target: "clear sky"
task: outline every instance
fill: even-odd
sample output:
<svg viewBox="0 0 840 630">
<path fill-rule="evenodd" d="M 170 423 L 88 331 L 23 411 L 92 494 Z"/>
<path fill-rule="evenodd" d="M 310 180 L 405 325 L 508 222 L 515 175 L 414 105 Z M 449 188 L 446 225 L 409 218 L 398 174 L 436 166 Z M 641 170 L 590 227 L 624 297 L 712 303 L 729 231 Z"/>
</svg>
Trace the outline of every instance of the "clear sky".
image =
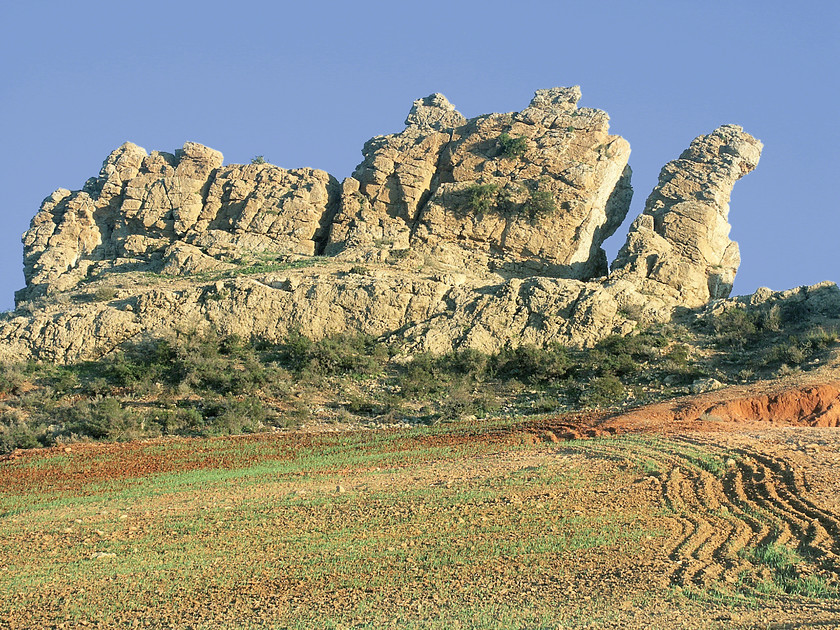
<svg viewBox="0 0 840 630">
<path fill-rule="evenodd" d="M 148 149 L 172 151 L 193 140 L 223 151 L 226 163 L 244 163 L 257 154 L 285 168 L 309 166 L 325 169 L 340 179 L 350 174 L 361 158 L 361 145 L 371 136 L 400 131 L 413 99 L 442 91 L 465 116 L 524 109 L 536 89 L 579 84 L 583 90 L 581 105 L 607 110 L 613 132 L 630 140 L 635 195 L 628 221 L 606 245 L 611 259 L 625 238 L 627 225 L 641 210 L 663 164 L 677 157 L 693 138 L 727 122 L 739 124 L 766 144 L 758 169 L 736 184 L 731 206 L 732 237 L 741 244 L 742 262 L 734 293 L 750 293 L 760 286 L 783 289 L 825 280 L 840 281 L 838 182 L 840 178 L 840 1 L 701 0 L 528 1 L 322 2 L 170 1 L 117 2 L 9 0 L 0 9 L 0 91 L 2 223 L 0 229 L 0 310 L 13 307 L 13 291 L 23 286 L 21 236 L 44 198 L 57 188 L 78 189 L 97 172 L 108 153 L 128 139 Z"/>
</svg>

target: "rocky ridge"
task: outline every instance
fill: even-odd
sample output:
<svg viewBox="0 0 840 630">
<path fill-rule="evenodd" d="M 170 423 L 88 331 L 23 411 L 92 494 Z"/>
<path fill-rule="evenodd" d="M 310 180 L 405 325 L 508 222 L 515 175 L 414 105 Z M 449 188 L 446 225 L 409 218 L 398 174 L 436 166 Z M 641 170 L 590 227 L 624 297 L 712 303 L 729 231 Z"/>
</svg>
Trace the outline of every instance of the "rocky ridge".
<svg viewBox="0 0 840 630">
<path fill-rule="evenodd" d="M 63 362 L 99 356 L 136 335 L 211 327 L 248 338 L 282 339 L 291 328 L 315 338 L 348 331 L 406 340 L 412 348 L 442 353 L 463 346 L 490 352 L 506 345 L 559 343 L 588 346 L 611 333 L 629 333 L 641 321 L 666 321 L 675 306 L 697 307 L 728 295 L 739 261 L 737 244 L 729 240 L 728 201 L 734 182 L 757 166 L 762 144 L 738 127 L 729 124 L 696 139 L 678 159 L 667 164 L 609 273 L 602 243 L 624 221 L 631 199 L 628 142 L 610 133 L 605 111 L 577 107 L 578 87 L 538 90 L 528 107 L 519 113 L 485 115 L 467 120 L 439 93 L 414 102 L 402 133 L 376 137 L 364 144 L 362 164 L 341 183 L 324 171 L 257 164 L 224 166 L 221 153 L 191 142 L 175 153 L 148 152 L 128 142 L 108 156 L 99 175 L 78 191 L 58 190 L 46 199 L 23 238 L 26 287 L 17 293 L 17 309 L 0 320 L 0 360 L 39 359 Z"/>
</svg>

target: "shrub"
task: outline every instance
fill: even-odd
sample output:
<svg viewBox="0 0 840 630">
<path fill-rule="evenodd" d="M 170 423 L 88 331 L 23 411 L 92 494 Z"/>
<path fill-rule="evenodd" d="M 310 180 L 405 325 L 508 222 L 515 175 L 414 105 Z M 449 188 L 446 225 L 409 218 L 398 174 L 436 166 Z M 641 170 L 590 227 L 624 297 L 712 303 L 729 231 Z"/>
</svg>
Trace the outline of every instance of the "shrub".
<svg viewBox="0 0 840 630">
<path fill-rule="evenodd" d="M 26 375 L 22 366 L 18 364 L 0 364 L 0 394 L 9 394 L 17 391 L 20 387 L 27 379 Z"/>
<path fill-rule="evenodd" d="M 437 357 L 429 353 L 418 353 L 413 356 L 412 360 L 403 366 L 398 381 L 399 388 L 404 397 L 424 398 L 438 393 L 444 390 L 446 381 L 443 377 L 442 361 Z"/>
<path fill-rule="evenodd" d="M 493 393 L 483 392 L 475 392 L 462 380 L 452 382 L 446 390 L 439 408 L 439 416 L 445 420 L 456 420 L 471 416 L 482 418 L 498 410 L 499 405 Z"/>
<path fill-rule="evenodd" d="M 250 392 L 268 380 L 269 374 L 263 365 L 252 344 L 235 336 L 221 337 L 214 332 L 200 334 L 194 332 L 174 338 L 146 341 L 126 348 L 114 357 L 108 373 L 114 383 L 138 392 L 157 392 L 163 387 L 186 393 L 194 389 L 225 394 Z M 101 381 L 96 384 L 97 389 L 106 391 Z"/>
<path fill-rule="evenodd" d="M 545 349 L 530 345 L 523 345 L 513 349 L 503 349 L 493 357 L 494 372 L 498 377 L 507 379 L 514 378 L 524 382 L 536 383 L 553 381 L 565 378 L 570 374 L 572 363 L 566 348 L 557 343 Z"/>
<path fill-rule="evenodd" d="M 499 186 L 495 184 L 490 183 L 486 184 L 474 184 L 466 189 L 468 200 L 467 205 L 469 210 L 476 214 L 483 214 L 495 207 L 499 191 Z"/>
<path fill-rule="evenodd" d="M 782 324 L 782 317 L 780 308 L 777 304 L 772 306 L 769 310 L 762 315 L 760 322 L 762 329 L 772 332 L 779 332 Z"/>
<path fill-rule="evenodd" d="M 775 372 L 775 378 L 783 378 L 791 376 L 798 373 L 800 370 L 783 362 Z"/>
<path fill-rule="evenodd" d="M 59 395 L 66 395 L 80 387 L 81 383 L 76 370 L 69 366 L 54 366 L 49 371 L 46 380 L 50 387 Z"/>
<path fill-rule="evenodd" d="M 751 341 L 757 330 L 757 323 L 758 317 L 754 314 L 748 312 L 744 309 L 730 309 L 711 319 L 711 324 L 716 337 L 715 342 L 718 347 L 742 348 Z"/>
<path fill-rule="evenodd" d="M 506 157 L 514 158 L 523 156 L 527 150 L 528 146 L 527 138 L 523 137 L 512 137 L 507 132 L 503 132 L 498 139 L 501 154 Z"/>
<path fill-rule="evenodd" d="M 557 212 L 557 206 L 552 193 L 546 190 L 537 189 L 530 191 L 528 200 L 524 203 L 524 208 L 531 220 L 550 216 Z"/>
<path fill-rule="evenodd" d="M 259 155 L 254 157 L 251 159 L 251 164 L 257 165 L 266 164 L 266 161 L 263 155 Z"/>
<path fill-rule="evenodd" d="M 10 413 L 3 413 L 0 417 L 0 454 L 9 453 L 17 448 L 26 449 L 49 445 L 50 441 L 47 434 L 47 428 L 44 423 L 22 418 L 18 413 L 14 411 Z"/>
<path fill-rule="evenodd" d="M 354 394 L 350 394 L 347 401 L 341 403 L 341 407 L 351 413 L 358 415 L 374 416 L 379 415 L 385 412 L 384 406 L 378 402 L 365 397 Z"/>
<path fill-rule="evenodd" d="M 165 382 L 176 384 L 182 379 L 184 374 L 178 361 L 177 350 L 171 341 L 164 339 L 157 339 L 126 346 L 123 351 L 116 353 L 112 361 L 110 373 L 116 384 L 136 389 L 147 390 L 152 389 L 156 383 Z"/>
<path fill-rule="evenodd" d="M 793 337 L 788 342 L 776 345 L 767 350 L 764 354 L 764 365 L 780 363 L 791 365 L 799 365 L 805 362 L 807 358 L 807 354 L 799 346 Z"/>
<path fill-rule="evenodd" d="M 488 369 L 490 361 L 490 357 L 486 354 L 477 350 L 467 348 L 455 352 L 442 357 L 443 363 L 445 364 L 447 371 L 469 376 L 476 380 L 481 380 L 485 375 Z"/>
<path fill-rule="evenodd" d="M 82 380 L 81 388 L 83 393 L 88 396 L 105 396 L 111 393 L 112 389 L 111 385 L 105 377 L 101 376 L 89 376 Z"/>
<path fill-rule="evenodd" d="M 204 418 L 200 411 L 192 406 L 182 408 L 173 408 L 151 409 L 147 411 L 141 423 L 150 427 L 158 426 L 160 432 L 166 435 L 175 435 L 196 436 L 203 435 L 205 426 Z"/>
<path fill-rule="evenodd" d="M 177 387 L 183 391 L 193 388 L 211 391 L 222 394 L 236 394 L 249 393 L 268 380 L 268 375 L 252 344 L 243 340 L 236 336 L 219 337 L 216 333 L 211 332 L 204 334 L 189 334 L 180 339 L 176 347 L 177 373 L 181 376 Z"/>
<path fill-rule="evenodd" d="M 642 358 L 649 359 L 657 357 L 657 348 L 662 348 L 668 345 L 667 337 L 663 335 L 651 332 L 644 332 L 636 335 L 628 335 L 624 336 L 615 334 L 607 336 L 596 345 L 596 349 L 612 354 L 627 354 L 638 359 Z"/>
<path fill-rule="evenodd" d="M 593 370 L 597 373 L 603 375 L 627 375 L 635 373 L 639 370 L 638 360 L 649 360 L 658 356 L 658 349 L 668 343 L 667 339 L 661 335 L 650 333 L 640 333 L 642 334 L 625 336 L 617 335 L 611 335 L 601 340 L 589 354 L 589 360 Z"/>
<path fill-rule="evenodd" d="M 399 262 L 408 258 L 411 254 L 411 249 L 393 249 L 389 251 L 388 256 L 386 261 L 390 264 L 395 264 Z"/>
<path fill-rule="evenodd" d="M 624 353 L 615 354 L 607 353 L 597 350 L 590 352 L 589 358 L 593 368 L 596 373 L 602 375 L 616 375 L 623 376 L 636 373 L 640 368 L 639 364 L 635 361 L 631 355 Z"/>
<path fill-rule="evenodd" d="M 592 379 L 580 392 L 579 397 L 579 402 L 585 406 L 592 407 L 608 406 L 616 403 L 624 399 L 625 395 L 625 390 L 624 386 L 618 378 L 612 375 L 608 375 Z"/>
<path fill-rule="evenodd" d="M 316 342 L 305 337 L 297 331 L 291 331 L 287 336 L 285 343 L 281 344 L 279 358 L 281 362 L 299 373 L 307 373 L 314 376 L 351 375 L 373 374 L 381 369 L 383 362 L 388 356 L 387 348 L 382 343 L 367 335 L 354 335 L 344 333 L 325 338 Z"/>
<path fill-rule="evenodd" d="M 205 408 L 204 421 L 207 431 L 211 434 L 230 434 L 253 433 L 263 428 L 268 420 L 275 416 L 257 397 L 248 397 L 241 400 L 232 397 L 228 397 L 221 400 L 212 402 Z"/>
<path fill-rule="evenodd" d="M 116 288 L 108 287 L 98 287 L 94 293 L 94 299 L 97 301 L 104 302 L 114 300 L 117 294 Z"/>
<path fill-rule="evenodd" d="M 801 344 L 816 352 L 823 350 L 836 344 L 840 339 L 840 335 L 837 330 L 832 329 L 828 330 L 822 327 L 817 327 L 807 331 L 800 339 Z"/>
<path fill-rule="evenodd" d="M 681 344 L 675 344 L 668 352 L 665 356 L 666 362 L 673 368 L 682 369 L 688 366 L 690 352 L 688 346 Z"/>
<path fill-rule="evenodd" d="M 116 398 L 110 397 L 92 401 L 80 400 L 68 406 L 57 407 L 57 418 L 63 423 L 65 432 L 95 439 L 103 439 L 119 441 L 134 439 L 146 434 L 141 420 L 138 416 L 122 406 Z"/>
</svg>

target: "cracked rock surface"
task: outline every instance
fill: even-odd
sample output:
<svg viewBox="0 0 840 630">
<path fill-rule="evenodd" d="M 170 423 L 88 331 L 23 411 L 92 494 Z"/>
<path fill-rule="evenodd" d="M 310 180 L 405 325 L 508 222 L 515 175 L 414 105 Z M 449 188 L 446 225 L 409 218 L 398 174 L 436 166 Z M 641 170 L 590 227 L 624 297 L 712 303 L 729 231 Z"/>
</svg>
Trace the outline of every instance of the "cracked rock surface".
<svg viewBox="0 0 840 630">
<path fill-rule="evenodd" d="M 697 137 L 678 159 L 666 164 L 661 171 L 658 184 L 647 200 L 644 211 L 632 224 L 628 237 L 612 266 L 613 276 L 630 279 L 642 292 L 663 295 L 684 306 L 696 307 L 714 299 L 728 297 L 740 262 L 738 244 L 729 239 L 730 226 L 728 220 L 730 195 L 735 182 L 757 166 L 763 145 L 738 126 L 725 124 L 708 135 Z"/>
<path fill-rule="evenodd" d="M 441 94 L 414 101 L 402 132 L 368 140 L 355 173 L 341 183 L 324 171 L 306 168 L 288 170 L 270 164 L 224 165 L 220 152 L 189 141 L 174 154 L 145 150 L 129 142 L 116 149 L 80 191 L 58 190 L 45 200 L 23 238 L 26 287 L 17 293 L 17 310 L 0 316 L 0 360 L 42 359 L 61 362 L 99 356 L 134 336 L 212 327 L 224 334 L 280 340 L 293 328 L 315 339 L 341 332 L 369 334 L 408 342 L 408 348 L 440 352 L 467 347 L 487 352 L 521 344 L 588 346 L 611 334 L 628 334 L 639 322 L 668 321 L 675 306 L 695 308 L 728 295 L 740 261 L 737 245 L 729 239 L 729 198 L 734 182 L 757 166 L 762 144 L 737 126 L 726 125 L 694 140 L 679 158 L 667 164 L 609 273 L 602 243 L 626 218 L 631 197 L 628 141 L 609 133 L 609 116 L 604 111 L 578 107 L 579 87 L 539 90 L 523 111 L 466 118 Z"/>
</svg>

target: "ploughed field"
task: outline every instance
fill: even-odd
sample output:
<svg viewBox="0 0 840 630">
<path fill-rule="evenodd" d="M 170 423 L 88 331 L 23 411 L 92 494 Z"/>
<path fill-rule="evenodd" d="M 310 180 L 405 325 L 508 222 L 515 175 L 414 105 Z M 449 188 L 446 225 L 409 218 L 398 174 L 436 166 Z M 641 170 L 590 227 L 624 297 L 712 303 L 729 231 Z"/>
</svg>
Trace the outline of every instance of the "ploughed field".
<svg viewBox="0 0 840 630">
<path fill-rule="evenodd" d="M 728 421 L 710 416 L 639 433 L 637 424 L 594 416 L 456 422 L 412 429 L 272 433 L 218 438 L 158 439 L 119 444 L 80 444 L 12 453 L 0 463 L 0 628 L 153 627 L 196 628 L 733 628 L 840 627 L 840 434 L 836 428 Z"/>
</svg>

